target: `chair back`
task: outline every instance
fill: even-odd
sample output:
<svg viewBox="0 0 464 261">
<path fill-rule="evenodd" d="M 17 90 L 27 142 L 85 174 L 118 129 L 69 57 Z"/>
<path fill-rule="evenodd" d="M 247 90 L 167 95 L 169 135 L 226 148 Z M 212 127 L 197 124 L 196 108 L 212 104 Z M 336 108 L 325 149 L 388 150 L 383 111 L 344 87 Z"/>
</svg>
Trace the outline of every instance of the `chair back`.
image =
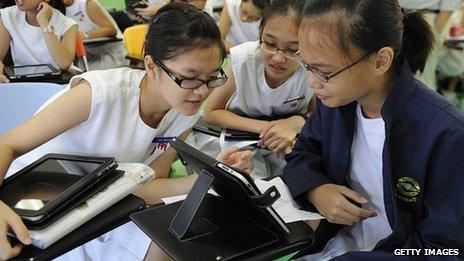
<svg viewBox="0 0 464 261">
<path fill-rule="evenodd" d="M 18 126 L 18 125 L 34 115 L 34 114 L 40 107 L 44 103 L 52 96 L 65 87 L 61 85 L 52 83 L 19 82 L 15 83 L 0 84 L 0 135 Z"/>
<path fill-rule="evenodd" d="M 123 34 L 124 38 L 125 47 L 126 47 L 127 58 L 141 61 L 143 58 L 143 47 L 148 29 L 148 24 L 139 24 L 141 25 L 136 25 L 126 28 Z"/>
</svg>

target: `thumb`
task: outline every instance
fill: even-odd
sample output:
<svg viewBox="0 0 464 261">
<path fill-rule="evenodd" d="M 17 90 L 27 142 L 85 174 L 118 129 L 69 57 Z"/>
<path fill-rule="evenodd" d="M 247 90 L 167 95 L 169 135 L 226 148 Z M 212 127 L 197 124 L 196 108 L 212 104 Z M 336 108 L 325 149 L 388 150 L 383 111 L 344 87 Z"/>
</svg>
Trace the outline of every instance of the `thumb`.
<svg viewBox="0 0 464 261">
<path fill-rule="evenodd" d="M 32 239 L 30 237 L 27 229 L 23 223 L 19 218 L 8 222 L 11 228 L 16 236 L 23 244 L 28 245 L 32 243 Z"/>
</svg>

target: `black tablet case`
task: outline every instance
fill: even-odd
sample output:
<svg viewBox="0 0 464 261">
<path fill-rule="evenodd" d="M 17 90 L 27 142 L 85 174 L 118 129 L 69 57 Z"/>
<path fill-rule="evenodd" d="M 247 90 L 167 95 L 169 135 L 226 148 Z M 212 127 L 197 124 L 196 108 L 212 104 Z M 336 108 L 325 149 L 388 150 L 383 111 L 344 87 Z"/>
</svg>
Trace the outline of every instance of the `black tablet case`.
<svg viewBox="0 0 464 261">
<path fill-rule="evenodd" d="M 233 178 L 222 178 L 218 175 L 212 174 L 214 168 L 202 169 L 202 171 L 187 197 L 184 201 L 166 205 L 160 205 L 132 215 L 131 219 L 167 253 L 175 260 L 203 260 L 260 259 L 265 260 L 269 258 L 287 254 L 312 244 L 313 230 L 303 222 L 295 222 L 287 226 L 289 233 L 279 230 L 263 213 L 263 209 L 270 206 L 280 196 L 276 188 L 272 187 L 259 196 L 244 199 L 244 193 L 237 193 L 237 197 L 233 197 L 233 189 L 242 190 L 248 190 L 243 182 Z M 228 193 L 221 193 L 226 197 L 216 197 L 205 194 L 212 184 L 218 193 L 222 190 L 228 190 Z M 175 138 L 171 143 L 177 150 L 181 148 L 172 143 L 185 144 Z M 215 165 L 211 163 L 207 165 Z"/>
<path fill-rule="evenodd" d="M 31 229 L 42 229 L 46 227 L 58 218 L 67 213 L 67 212 L 86 200 L 118 178 L 123 175 L 123 171 L 117 171 L 114 169 L 118 166 L 115 163 L 113 166 L 105 164 L 97 169 L 97 171 L 103 173 L 98 176 L 95 176 L 94 179 L 85 179 L 89 182 L 83 183 L 79 181 L 75 183 L 51 202 L 41 209 L 40 214 L 44 216 L 40 220 L 34 221 L 23 219 L 26 226 Z M 6 179 L 0 189 L 0 197 L 6 204 L 11 196 L 12 191 L 7 186 L 25 173 L 39 165 L 47 159 L 60 159 L 74 161 L 102 161 L 107 162 L 114 161 L 114 158 L 92 157 L 50 153 L 52 154 L 47 154 L 37 160 Z M 108 168 L 107 171 L 103 169 Z"/>
<path fill-rule="evenodd" d="M 159 246 L 174 260 L 268 260 L 292 253 L 302 248 L 310 246 L 313 242 L 313 231 L 302 221 L 287 224 L 291 232 L 287 236 L 283 236 L 262 225 L 259 220 L 255 220 L 232 207 L 222 199 L 208 194 L 204 198 L 194 218 L 188 227 L 186 235 L 187 239 L 178 238 L 172 231 L 171 225 L 184 201 L 166 205 L 159 205 L 131 215 L 131 219 Z M 196 193 L 192 188 L 191 195 Z"/>
</svg>

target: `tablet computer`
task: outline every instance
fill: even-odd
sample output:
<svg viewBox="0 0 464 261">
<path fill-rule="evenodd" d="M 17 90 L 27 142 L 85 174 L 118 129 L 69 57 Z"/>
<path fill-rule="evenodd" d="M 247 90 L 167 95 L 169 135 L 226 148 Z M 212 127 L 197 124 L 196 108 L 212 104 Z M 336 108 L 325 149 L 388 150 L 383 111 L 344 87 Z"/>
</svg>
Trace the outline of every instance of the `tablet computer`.
<svg viewBox="0 0 464 261">
<path fill-rule="evenodd" d="M 62 209 L 72 200 L 88 193 L 93 184 L 97 183 L 108 175 L 117 165 L 112 157 L 93 157 L 57 154 L 47 154 L 28 166 L 19 171 L 6 179 L 0 187 L 0 199 L 14 210 L 27 223 L 40 223 L 54 213 Z"/>
<path fill-rule="evenodd" d="M 243 140 L 253 140 L 258 141 L 260 140 L 259 135 L 258 133 L 249 132 L 245 131 L 229 129 L 226 129 L 224 133 L 225 135 L 225 140 L 232 140 L 236 141 Z"/>
<path fill-rule="evenodd" d="M 49 64 L 38 64 L 36 65 L 12 66 L 8 66 L 4 68 L 4 72 L 7 77 L 11 80 L 17 80 L 35 78 L 54 78 L 54 77 L 58 78 L 62 71 Z"/>
<path fill-rule="evenodd" d="M 260 207 L 253 201 L 253 197 L 258 197 L 262 195 L 250 176 L 246 173 L 228 166 L 212 158 L 177 138 L 174 138 L 171 142 L 171 146 L 176 150 L 180 158 L 185 165 L 189 165 L 196 173 L 201 173 L 204 169 L 215 176 L 211 186 L 221 197 L 225 201 L 241 212 L 251 217 L 273 231 L 286 237 L 290 231 L 285 223 L 282 219 L 272 207 Z"/>
</svg>

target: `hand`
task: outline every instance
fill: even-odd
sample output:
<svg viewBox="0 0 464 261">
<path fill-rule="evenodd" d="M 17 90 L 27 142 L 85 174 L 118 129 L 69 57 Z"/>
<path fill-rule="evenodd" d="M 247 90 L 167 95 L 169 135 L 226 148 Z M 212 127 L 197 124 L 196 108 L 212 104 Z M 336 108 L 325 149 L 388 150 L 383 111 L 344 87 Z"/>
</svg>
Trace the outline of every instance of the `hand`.
<svg viewBox="0 0 464 261">
<path fill-rule="evenodd" d="M 157 4 L 150 4 L 146 1 L 144 0 L 140 2 L 148 7 L 142 8 L 136 8 L 134 9 L 137 14 L 138 15 L 142 17 L 153 17 L 157 12 L 163 5 Z"/>
<path fill-rule="evenodd" d="M 279 158 L 283 158 L 287 154 L 291 152 L 295 143 L 296 134 L 297 135 L 301 129 L 298 124 L 294 122 L 295 119 L 291 117 L 291 118 L 273 121 L 263 127 L 260 132 L 260 140 L 257 145 L 261 146 L 266 147 L 278 153 Z"/>
<path fill-rule="evenodd" d="M 0 75 L 0 83 L 9 83 L 9 80 L 5 75 L 1 74 Z"/>
<path fill-rule="evenodd" d="M 22 249 L 22 244 L 29 245 L 32 243 L 32 239 L 29 236 L 27 229 L 20 219 L 21 218 L 0 200 L 0 259 L 3 260 L 9 259 L 13 257 L 18 255 Z M 7 236 L 7 231 L 9 227 L 21 242 L 21 244 L 18 244 L 12 247 L 8 241 Z"/>
<path fill-rule="evenodd" d="M 53 8 L 45 2 L 41 2 L 38 6 L 37 10 L 38 12 L 36 16 L 36 18 L 38 22 L 40 27 L 44 27 L 48 25 L 49 22 L 53 12 Z"/>
<path fill-rule="evenodd" d="M 344 186 L 332 184 L 324 184 L 315 188 L 308 193 L 308 199 L 327 220 L 332 223 L 347 225 L 351 226 L 358 222 L 367 218 L 376 216 L 378 214 L 371 210 L 361 208 L 349 201 L 349 199 L 361 204 L 365 204 L 369 201 L 358 193 Z"/>
<path fill-rule="evenodd" d="M 248 150 L 244 151 L 240 151 L 239 148 L 235 147 L 230 147 L 225 150 L 219 153 L 217 157 L 217 160 L 225 164 L 235 168 L 239 169 L 248 173 L 250 173 L 251 163 L 251 159 L 253 155 L 253 153 L 252 152 Z"/>
</svg>

